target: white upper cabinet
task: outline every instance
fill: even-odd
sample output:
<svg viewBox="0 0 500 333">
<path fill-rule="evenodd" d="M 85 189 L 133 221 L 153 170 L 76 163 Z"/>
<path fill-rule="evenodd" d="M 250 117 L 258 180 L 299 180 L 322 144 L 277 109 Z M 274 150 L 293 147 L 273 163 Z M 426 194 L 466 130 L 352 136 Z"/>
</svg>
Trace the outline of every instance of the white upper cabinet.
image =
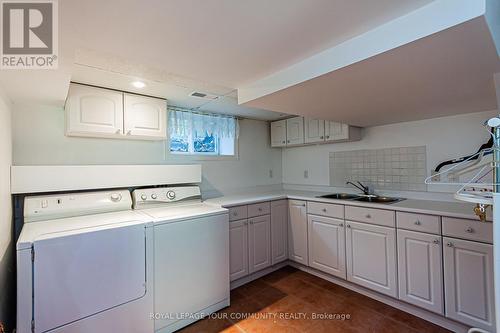
<svg viewBox="0 0 500 333">
<path fill-rule="evenodd" d="M 330 143 L 361 140 L 361 128 L 348 125 L 336 122 L 317 119 L 298 117 L 294 117 L 284 120 L 271 122 L 271 146 L 276 147 L 293 146 L 318 143 Z"/>
<path fill-rule="evenodd" d="M 361 128 L 357 127 L 349 126 L 349 125 L 336 122 L 332 121 L 325 121 L 325 141 L 355 141 L 361 139 Z"/>
<path fill-rule="evenodd" d="M 167 128 L 166 101 L 162 99 L 130 94 L 103 88 L 94 87 L 71 83 L 65 108 L 66 112 L 66 136 L 73 136 L 98 137 L 129 139 L 162 140 L 166 138 Z"/>
<path fill-rule="evenodd" d="M 286 146 L 287 135 L 286 130 L 286 120 L 282 120 L 280 121 L 276 121 L 271 123 L 271 146 L 274 147 L 281 147 Z"/>
<path fill-rule="evenodd" d="M 156 138 L 159 139 L 166 139 L 166 126 L 167 122 L 166 117 L 167 109 L 166 101 L 161 99 L 129 94 L 124 94 L 124 128 L 126 136 L 140 137 L 150 139 Z"/>
<path fill-rule="evenodd" d="M 442 315 L 444 311 L 443 288 L 442 249 L 441 240 L 440 236 L 418 232 L 402 230 L 397 231 L 399 287 L 399 298 L 404 301 L 413 304 Z"/>
<path fill-rule="evenodd" d="M 304 143 L 304 118 L 302 117 L 293 117 L 295 118 L 290 118 L 286 120 L 287 145 L 299 145 Z"/>
<path fill-rule="evenodd" d="M 396 230 L 392 228 L 346 221 L 346 242 L 347 264 L 347 280 L 365 287 L 393 297 L 397 297 L 398 291 L 396 280 L 397 275 L 396 268 Z"/>
<path fill-rule="evenodd" d="M 444 246 L 444 263 L 445 299 L 446 317 L 448 317 L 475 327 L 481 328 L 489 332 L 493 332 L 495 328 L 495 320 L 493 273 L 493 245 L 451 238 L 443 238 Z"/>
<path fill-rule="evenodd" d="M 65 108 L 66 114 L 66 134 L 70 136 L 89 136 L 112 137 L 121 137 L 123 134 L 123 97 L 121 92 L 91 87 L 83 85 L 71 84 L 68 97 Z"/>
<path fill-rule="evenodd" d="M 306 118 L 304 119 L 305 139 L 305 143 L 312 143 L 323 142 L 325 139 L 324 134 L 325 136 L 325 121 L 323 120 Z"/>
</svg>

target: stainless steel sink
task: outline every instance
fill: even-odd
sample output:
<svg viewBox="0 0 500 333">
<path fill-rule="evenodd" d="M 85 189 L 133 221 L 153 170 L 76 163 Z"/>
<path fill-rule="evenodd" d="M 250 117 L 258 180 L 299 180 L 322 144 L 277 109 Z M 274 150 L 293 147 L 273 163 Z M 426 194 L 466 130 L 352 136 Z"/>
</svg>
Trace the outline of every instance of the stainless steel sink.
<svg viewBox="0 0 500 333">
<path fill-rule="evenodd" d="M 381 196 L 368 196 L 366 197 L 362 197 L 354 198 L 355 201 L 367 202 L 376 203 L 386 203 L 386 204 L 398 202 L 406 199 L 402 198 L 398 198 Z"/>
<path fill-rule="evenodd" d="M 346 200 L 350 200 L 360 198 L 360 196 L 359 195 L 344 193 L 333 193 L 335 194 L 330 194 L 318 196 L 318 197 L 323 198 L 333 199 Z"/>
</svg>

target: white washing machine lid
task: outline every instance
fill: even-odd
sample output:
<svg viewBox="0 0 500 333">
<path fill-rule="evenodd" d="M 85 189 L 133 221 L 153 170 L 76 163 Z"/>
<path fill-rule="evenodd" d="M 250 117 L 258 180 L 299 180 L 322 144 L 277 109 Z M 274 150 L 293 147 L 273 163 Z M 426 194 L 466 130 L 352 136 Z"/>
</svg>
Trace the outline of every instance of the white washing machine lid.
<svg viewBox="0 0 500 333">
<path fill-rule="evenodd" d="M 152 218 L 137 211 L 128 210 L 123 211 L 82 216 L 35 222 L 25 223 L 23 227 L 19 238 L 16 245 L 17 250 L 30 249 L 35 240 L 60 237 L 71 234 L 83 233 L 92 231 L 109 229 L 115 227 L 126 225 L 145 224 L 151 223 Z"/>
<path fill-rule="evenodd" d="M 170 223 L 200 217 L 210 216 L 213 215 L 228 214 L 228 210 L 219 206 L 201 202 L 190 202 L 192 203 L 176 204 L 166 204 L 156 208 L 143 209 L 140 211 L 152 217 L 155 224 L 160 223 Z"/>
</svg>

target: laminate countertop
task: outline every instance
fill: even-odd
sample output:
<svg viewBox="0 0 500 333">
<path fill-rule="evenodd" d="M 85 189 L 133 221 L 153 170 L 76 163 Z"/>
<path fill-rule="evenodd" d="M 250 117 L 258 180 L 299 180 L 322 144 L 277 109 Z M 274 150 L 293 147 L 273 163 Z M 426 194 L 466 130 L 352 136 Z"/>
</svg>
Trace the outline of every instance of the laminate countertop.
<svg viewBox="0 0 500 333">
<path fill-rule="evenodd" d="M 351 200 L 345 200 L 321 198 L 317 196 L 327 194 L 324 192 L 302 191 L 292 190 L 281 190 L 283 191 L 259 192 L 253 192 L 228 195 L 207 199 L 206 202 L 224 207 L 229 207 L 283 199 L 301 200 L 328 203 L 340 204 L 348 206 L 352 206 L 383 209 L 396 211 L 417 213 L 479 220 L 473 211 L 474 204 L 459 201 L 453 202 L 429 200 L 406 199 L 395 203 L 386 204 L 380 203 L 370 203 Z M 492 216 L 492 212 L 490 207 L 487 212 L 487 220 L 491 222 Z"/>
</svg>

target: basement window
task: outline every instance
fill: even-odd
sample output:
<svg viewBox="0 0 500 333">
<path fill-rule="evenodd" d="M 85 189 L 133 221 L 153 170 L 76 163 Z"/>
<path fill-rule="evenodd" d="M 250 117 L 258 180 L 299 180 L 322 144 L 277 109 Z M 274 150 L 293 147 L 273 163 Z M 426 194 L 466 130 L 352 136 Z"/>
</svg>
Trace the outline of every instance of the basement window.
<svg viewBox="0 0 500 333">
<path fill-rule="evenodd" d="M 186 110 L 168 110 L 169 145 L 169 153 L 177 156 L 218 157 L 232 157 L 236 156 L 237 150 L 238 128 L 238 122 L 235 117 L 215 114 L 202 114 Z"/>
</svg>

